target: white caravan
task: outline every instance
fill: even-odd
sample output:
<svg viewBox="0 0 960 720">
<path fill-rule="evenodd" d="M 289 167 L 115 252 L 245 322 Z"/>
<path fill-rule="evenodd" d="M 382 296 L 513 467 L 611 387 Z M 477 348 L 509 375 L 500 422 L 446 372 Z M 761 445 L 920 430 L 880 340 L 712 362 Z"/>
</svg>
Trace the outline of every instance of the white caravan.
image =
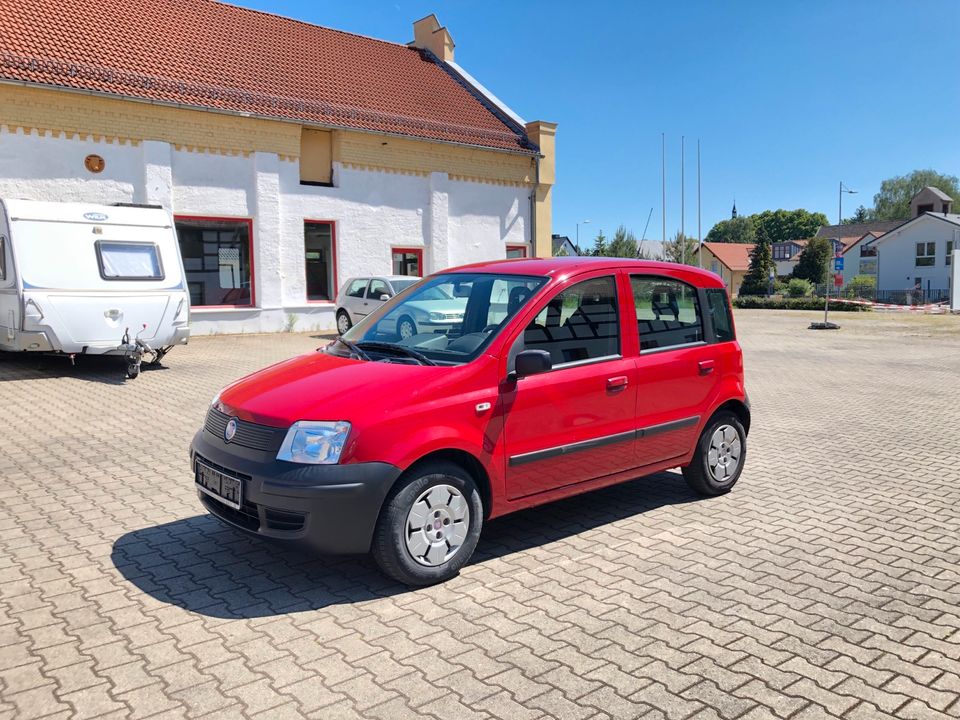
<svg viewBox="0 0 960 720">
<path fill-rule="evenodd" d="M 126 357 L 128 377 L 136 377 L 144 354 L 157 361 L 175 344 L 185 344 L 189 336 L 189 297 L 179 247 L 171 215 L 159 207 L 124 205 L 112 206 L 0 199 L 0 350 L 76 354 L 116 354 Z"/>
</svg>

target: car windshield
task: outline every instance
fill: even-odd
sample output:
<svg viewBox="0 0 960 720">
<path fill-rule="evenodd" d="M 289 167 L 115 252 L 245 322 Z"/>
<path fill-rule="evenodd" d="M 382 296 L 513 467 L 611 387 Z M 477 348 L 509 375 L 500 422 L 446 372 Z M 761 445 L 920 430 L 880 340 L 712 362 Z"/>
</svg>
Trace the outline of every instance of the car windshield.
<svg viewBox="0 0 960 720">
<path fill-rule="evenodd" d="M 411 354 L 402 352 L 404 348 L 412 350 L 437 364 L 460 364 L 473 360 L 546 282 L 548 278 L 488 273 L 447 273 L 429 277 L 391 299 L 344 334 L 344 339 L 375 360 L 386 354 L 392 362 L 401 357 L 410 362 Z M 339 354 L 350 354 L 349 346 L 336 342 L 327 351 Z M 397 349 L 396 353 L 386 352 L 391 346 Z M 368 343 L 374 347 L 363 348 Z"/>
</svg>

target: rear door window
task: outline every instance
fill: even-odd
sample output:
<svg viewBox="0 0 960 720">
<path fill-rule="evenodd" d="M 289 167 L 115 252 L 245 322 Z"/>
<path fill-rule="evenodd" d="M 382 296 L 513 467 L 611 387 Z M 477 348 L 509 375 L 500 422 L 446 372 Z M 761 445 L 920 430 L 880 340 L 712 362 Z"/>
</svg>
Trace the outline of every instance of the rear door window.
<svg viewBox="0 0 960 720">
<path fill-rule="evenodd" d="M 162 280 L 164 276 L 158 248 L 154 243 L 112 241 L 100 240 L 96 245 L 101 277 L 106 280 Z"/>
<path fill-rule="evenodd" d="M 725 342 L 734 340 L 735 338 L 728 297 L 726 291 L 722 289 L 707 289 L 706 293 L 709 310 L 713 326 L 716 342 Z"/>
<path fill-rule="evenodd" d="M 702 317 L 696 287 L 671 278 L 656 276 L 631 276 L 631 283 L 635 305 L 641 353 L 656 351 L 703 342 L 704 336 Z"/>
</svg>

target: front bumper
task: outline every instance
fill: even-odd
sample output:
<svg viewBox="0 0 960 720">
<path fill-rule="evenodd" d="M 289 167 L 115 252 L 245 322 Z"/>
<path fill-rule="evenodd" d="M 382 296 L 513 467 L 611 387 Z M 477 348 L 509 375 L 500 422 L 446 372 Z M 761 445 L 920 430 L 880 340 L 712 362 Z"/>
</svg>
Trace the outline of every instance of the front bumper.
<svg viewBox="0 0 960 720">
<path fill-rule="evenodd" d="M 198 456 L 208 465 L 243 482 L 242 509 L 236 510 L 198 490 L 200 501 L 206 509 L 222 521 L 251 535 L 300 543 L 318 552 L 339 554 L 364 553 L 369 550 L 377 518 L 386 495 L 402 470 L 388 463 L 361 463 L 342 465 L 304 465 L 275 460 L 275 453 L 262 452 L 227 443 L 202 429 L 194 437 L 190 451 L 191 469 L 195 471 L 195 463 Z"/>
</svg>

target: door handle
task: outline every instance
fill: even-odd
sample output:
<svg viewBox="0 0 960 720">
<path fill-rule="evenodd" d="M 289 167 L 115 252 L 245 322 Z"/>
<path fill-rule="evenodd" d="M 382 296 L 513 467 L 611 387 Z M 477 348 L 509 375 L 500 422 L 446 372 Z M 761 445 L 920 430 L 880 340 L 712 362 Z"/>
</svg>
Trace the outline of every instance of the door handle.
<svg viewBox="0 0 960 720">
<path fill-rule="evenodd" d="M 698 361 L 699 373 L 701 375 L 707 375 L 714 371 L 715 363 L 713 360 Z"/>
<path fill-rule="evenodd" d="M 607 379 L 606 384 L 608 390 L 614 390 L 623 388 L 628 385 L 628 378 L 625 376 L 616 376 Z"/>
</svg>

